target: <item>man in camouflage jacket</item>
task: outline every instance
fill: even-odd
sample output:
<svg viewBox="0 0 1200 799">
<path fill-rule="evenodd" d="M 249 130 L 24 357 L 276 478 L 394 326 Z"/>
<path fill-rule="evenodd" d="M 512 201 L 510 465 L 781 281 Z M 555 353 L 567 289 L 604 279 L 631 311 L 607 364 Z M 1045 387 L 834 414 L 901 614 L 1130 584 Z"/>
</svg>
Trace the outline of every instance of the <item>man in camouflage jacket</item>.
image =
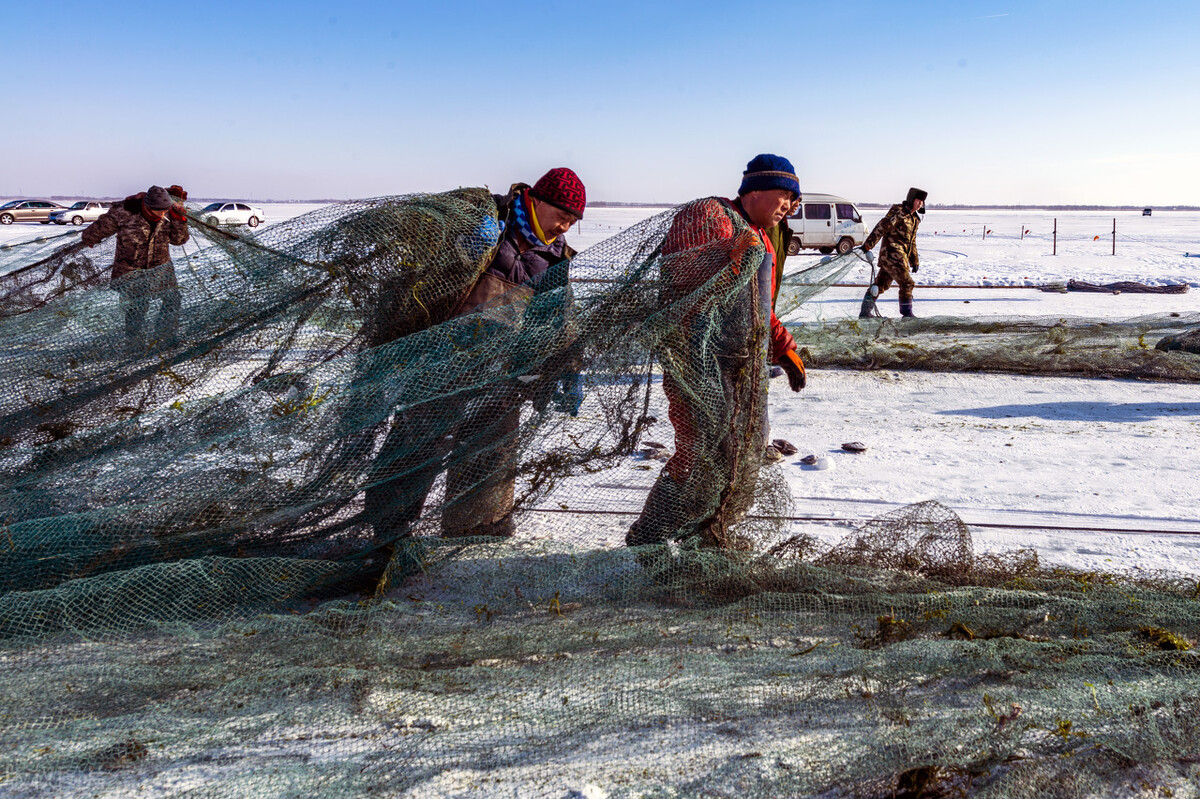
<svg viewBox="0 0 1200 799">
<path fill-rule="evenodd" d="M 174 197 L 160 186 L 153 186 L 147 191 L 132 195 L 113 207 L 82 232 L 82 244 L 91 248 L 113 234 L 117 235 L 116 250 L 112 272 L 112 288 L 120 293 L 125 316 L 125 329 L 129 348 L 138 349 L 170 339 L 175 333 L 181 301 L 169 249 L 170 245 L 180 246 L 189 240 L 189 230 L 182 202 L 186 195 L 182 188 L 173 185 Z M 155 334 L 151 342 L 143 341 L 143 328 L 150 301 L 156 298 L 162 299 Z"/>
<path fill-rule="evenodd" d="M 877 297 L 889 288 L 894 280 L 898 286 L 900 311 L 903 317 L 913 317 L 913 292 L 915 281 L 912 275 L 918 271 L 919 261 L 915 240 L 916 234 L 924 208 L 927 192 L 917 188 L 910 188 L 905 201 L 892 206 L 884 218 L 877 223 L 862 245 L 864 253 L 869 252 L 876 242 L 882 241 L 878 263 L 879 271 L 873 285 L 869 286 L 862 302 L 859 317 L 864 318 L 878 315 L 875 305 Z"/>
</svg>

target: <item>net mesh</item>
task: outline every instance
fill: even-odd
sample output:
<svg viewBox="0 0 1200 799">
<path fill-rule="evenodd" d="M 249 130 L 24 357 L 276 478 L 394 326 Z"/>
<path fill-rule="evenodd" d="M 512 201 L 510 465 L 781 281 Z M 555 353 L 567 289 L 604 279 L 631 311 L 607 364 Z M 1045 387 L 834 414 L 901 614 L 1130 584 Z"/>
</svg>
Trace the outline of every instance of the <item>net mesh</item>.
<svg viewBox="0 0 1200 799">
<path fill-rule="evenodd" d="M 1172 312 L 1126 319 L 1100 320 L 1070 317 L 991 317 L 984 319 L 937 317 L 914 319 L 851 319 L 805 325 L 795 338 L 816 366 L 876 369 L 911 369 L 1126 378 L 1191 382 L 1200 379 L 1200 362 L 1192 352 L 1156 348 L 1164 339 L 1200 329 L 1200 314 L 1192 312 Z"/>
<path fill-rule="evenodd" d="M 0 672 L 0 784 L 7 795 L 589 795 L 1056 795 L 1105 794 L 1123 779 L 1184 788 L 1198 778 L 1198 584 L 1178 576 L 1094 574 L 1041 566 L 1035 552 L 976 553 L 967 525 L 935 502 L 905 508 L 838 536 L 795 525 L 783 477 L 762 463 L 768 378 L 761 247 L 736 215 L 707 199 L 659 214 L 586 251 L 535 291 L 501 298 L 464 317 L 452 312 L 483 269 L 496 240 L 496 204 L 483 189 L 334 205 L 247 236 L 192 221 L 192 240 L 164 269 L 109 286 L 110 247 L 84 250 L 66 239 L 13 247 L 0 282 Z M 778 309 L 794 308 L 856 267 L 854 255 L 827 259 L 784 280 Z M 666 396 L 675 422 L 693 430 L 643 497 L 670 429 Z M 851 332 L 813 328 L 830 350 Z"/>
</svg>

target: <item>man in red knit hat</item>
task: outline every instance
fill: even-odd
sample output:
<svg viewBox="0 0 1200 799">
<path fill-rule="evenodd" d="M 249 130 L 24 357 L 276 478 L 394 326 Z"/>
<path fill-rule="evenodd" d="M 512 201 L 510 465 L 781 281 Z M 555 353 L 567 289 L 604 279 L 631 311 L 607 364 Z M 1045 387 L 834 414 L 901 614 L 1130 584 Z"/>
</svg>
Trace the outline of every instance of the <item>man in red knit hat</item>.
<svg viewBox="0 0 1200 799">
<path fill-rule="evenodd" d="M 556 266 L 568 262 L 577 253 L 567 245 L 564 234 L 583 217 L 586 203 L 585 188 L 575 173 L 567 168 L 555 168 L 546 173 L 531 187 L 527 184 L 514 184 L 507 195 L 495 195 L 499 218 L 503 225 L 503 234 L 491 262 L 454 315 L 470 313 L 493 298 L 513 291 L 525 298 L 566 284 L 555 282 L 555 277 L 565 277 L 565 266 L 561 269 L 562 275 L 549 277 L 551 285 L 541 285 L 547 278 L 542 277 Z"/>
<path fill-rule="evenodd" d="M 539 375 L 537 382 L 497 381 L 493 387 L 425 409 L 421 424 L 398 418 L 375 460 L 381 479 L 366 491 L 365 511 L 378 539 L 391 542 L 385 550 L 389 558 L 395 542 L 412 534 L 412 525 L 420 518 L 424 501 L 440 471 L 447 471 L 441 519 L 443 537 L 510 536 L 514 534 L 513 513 L 517 464 L 516 440 L 523 402 L 532 396 L 562 412 L 576 415 L 583 399 L 580 375 L 565 364 L 558 374 Z M 563 237 L 584 215 L 586 203 L 585 186 L 571 169 L 559 167 L 549 171 L 533 185 L 517 183 L 504 195 L 495 195 L 500 234 L 484 271 L 447 316 L 430 320 L 431 325 L 500 305 L 547 313 L 549 325 L 563 325 L 570 306 L 569 265 L 576 253 Z M 480 327 L 502 323 L 503 314 L 490 313 L 481 316 Z M 423 430 L 449 430 L 451 434 L 432 438 Z M 533 298 L 558 291 L 539 304 Z M 386 333 L 371 343 L 376 346 L 387 341 Z"/>
</svg>

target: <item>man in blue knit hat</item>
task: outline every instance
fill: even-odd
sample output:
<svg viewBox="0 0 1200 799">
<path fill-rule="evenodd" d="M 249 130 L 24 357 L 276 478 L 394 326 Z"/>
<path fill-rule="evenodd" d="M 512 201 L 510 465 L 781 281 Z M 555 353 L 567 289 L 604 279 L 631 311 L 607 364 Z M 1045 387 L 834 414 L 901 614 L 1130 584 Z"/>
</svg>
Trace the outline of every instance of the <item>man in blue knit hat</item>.
<svg viewBox="0 0 1200 799">
<path fill-rule="evenodd" d="M 804 366 L 796 352 L 796 346 L 793 338 L 774 314 L 774 301 L 782 276 L 782 254 L 777 252 L 771 233 L 772 228 L 779 230 L 801 196 L 799 182 L 791 162 L 784 157 L 762 153 L 750 161 L 743 175 L 737 199 L 732 203 L 762 240 L 772 264 L 770 329 L 772 362 L 783 368 L 792 391 L 801 391 L 806 381 Z"/>
<path fill-rule="evenodd" d="M 734 549 L 740 545 L 730 530 L 746 514 L 754 492 L 737 490 L 766 458 L 766 400 L 760 379 L 767 364 L 755 364 L 755 320 L 740 318 L 735 310 L 716 331 L 685 317 L 680 335 L 671 338 L 660 355 L 669 417 L 675 433 L 675 452 L 664 468 L 625 540 L 629 546 L 643 546 L 696 537 L 705 545 Z M 778 155 L 762 154 L 749 161 L 735 200 L 712 197 L 687 204 L 678 213 L 662 244 L 664 295 L 671 297 L 695 297 L 713 286 L 718 293 L 728 290 L 727 284 L 712 278 L 748 267 L 757 270 L 751 285 L 768 334 L 769 360 L 784 369 L 793 392 L 805 387 L 806 375 L 793 338 L 772 311 L 775 253 L 766 230 L 782 222 L 801 193 L 792 163 Z M 710 373 L 698 374 L 693 365 L 699 352 L 714 359 L 720 371 L 718 386 Z M 745 261 L 756 246 L 765 251 L 761 260 Z M 657 556 L 648 552 L 648 565 L 657 561 Z"/>
</svg>

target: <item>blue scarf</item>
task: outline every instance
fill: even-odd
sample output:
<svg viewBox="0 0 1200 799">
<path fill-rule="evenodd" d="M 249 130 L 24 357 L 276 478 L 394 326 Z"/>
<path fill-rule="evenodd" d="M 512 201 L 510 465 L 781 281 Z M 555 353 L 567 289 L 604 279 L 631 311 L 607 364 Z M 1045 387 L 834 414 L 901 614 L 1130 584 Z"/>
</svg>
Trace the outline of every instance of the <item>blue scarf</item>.
<svg viewBox="0 0 1200 799">
<path fill-rule="evenodd" d="M 532 247 L 546 246 L 533 229 L 531 220 L 526 206 L 527 198 L 527 193 L 523 190 L 515 198 L 513 202 L 513 217 L 519 232 Z"/>
</svg>

